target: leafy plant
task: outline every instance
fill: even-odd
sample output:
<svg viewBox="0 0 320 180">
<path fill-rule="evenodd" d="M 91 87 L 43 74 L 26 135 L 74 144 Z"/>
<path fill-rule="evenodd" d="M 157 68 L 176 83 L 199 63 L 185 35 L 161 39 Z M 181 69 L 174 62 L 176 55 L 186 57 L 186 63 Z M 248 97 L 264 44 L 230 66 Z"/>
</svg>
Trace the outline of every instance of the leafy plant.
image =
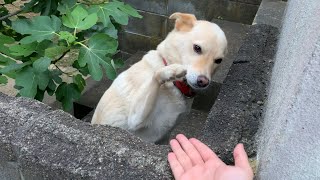
<svg viewBox="0 0 320 180">
<path fill-rule="evenodd" d="M 137 11 L 129 5 L 115 0 L 111 2 L 107 0 L 84 0 L 80 1 L 72 0 L 65 1 L 61 0 L 33 0 L 23 5 L 19 11 L 10 14 L 4 5 L 0 6 L 0 84 L 6 84 L 9 78 L 15 79 L 15 87 L 18 91 L 18 96 L 23 96 L 33 98 L 42 101 L 46 92 L 50 96 L 55 95 L 57 100 L 61 102 L 65 110 L 70 110 L 74 101 L 80 98 L 82 92 L 86 85 L 84 77 L 90 74 L 93 79 L 98 81 L 102 79 L 104 71 L 108 78 L 113 79 L 116 77 L 116 69 L 123 63 L 118 59 L 113 59 L 113 57 L 118 51 L 118 38 L 117 34 L 121 25 L 127 25 L 130 16 L 138 18 L 141 18 Z M 27 18 L 22 15 L 26 13 L 37 13 L 33 17 Z M 11 4 L 16 0 L 5 0 L 5 4 Z M 67 65 L 61 65 L 64 61 Z"/>
</svg>

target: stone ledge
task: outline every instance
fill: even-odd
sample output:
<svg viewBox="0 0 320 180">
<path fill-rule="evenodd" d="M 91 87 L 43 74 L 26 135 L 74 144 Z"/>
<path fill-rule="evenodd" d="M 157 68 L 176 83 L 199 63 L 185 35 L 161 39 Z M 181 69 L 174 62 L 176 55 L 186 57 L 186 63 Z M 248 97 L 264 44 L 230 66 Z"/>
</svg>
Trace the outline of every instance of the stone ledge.
<svg viewBox="0 0 320 180">
<path fill-rule="evenodd" d="M 267 25 L 255 25 L 250 27 L 248 35 L 240 49 L 237 57 L 234 62 L 215 102 L 210 112 L 204 127 L 201 139 L 215 150 L 226 162 L 230 163 L 233 161 L 232 152 L 236 144 L 240 142 L 244 143 L 249 156 L 252 157 L 256 155 L 256 142 L 255 137 L 262 119 L 264 108 L 264 104 L 267 99 L 267 91 L 270 79 L 274 56 L 276 49 L 276 45 L 278 33 L 278 29 Z"/>
<path fill-rule="evenodd" d="M 281 28 L 282 24 L 282 20 L 284 15 L 287 3 L 283 1 L 279 0 L 262 0 L 261 4 L 254 19 L 253 24 L 265 24 L 273 26 L 279 28 Z"/>
<path fill-rule="evenodd" d="M 21 172 L 21 176 L 25 179 L 103 179 L 107 177 L 109 179 L 170 179 L 171 175 L 167 164 L 166 155 L 169 150 L 167 146 L 159 146 L 145 143 L 123 130 L 107 126 L 92 126 L 88 123 L 77 120 L 70 115 L 60 110 L 52 111 L 50 107 L 42 103 L 24 98 L 12 98 L 0 93 L 0 152 L 1 166 L 5 166 L 9 162 L 17 162 L 19 168 L 16 172 Z M 4 176 L 1 171 L 0 177 Z"/>
</svg>

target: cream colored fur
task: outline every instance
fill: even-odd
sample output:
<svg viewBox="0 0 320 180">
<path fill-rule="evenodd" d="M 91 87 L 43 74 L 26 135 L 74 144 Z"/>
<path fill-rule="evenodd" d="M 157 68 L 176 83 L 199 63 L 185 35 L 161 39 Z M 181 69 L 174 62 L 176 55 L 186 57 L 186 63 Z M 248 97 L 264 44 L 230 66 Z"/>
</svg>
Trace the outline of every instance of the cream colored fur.
<svg viewBox="0 0 320 180">
<path fill-rule="evenodd" d="M 197 90 L 197 76 L 204 75 L 210 80 L 218 64 L 214 63 L 216 59 L 223 58 L 227 47 L 227 41 L 224 33 L 216 24 L 205 21 L 199 21 L 191 14 L 175 13 L 169 18 L 176 19 L 175 29 L 169 33 L 166 39 L 158 45 L 157 50 L 149 51 L 141 60 L 119 75 L 114 81 L 110 87 L 104 94 L 96 108 L 91 124 L 103 124 L 122 128 L 149 142 L 156 142 L 168 133 L 175 124 L 179 114 L 190 110 L 192 99 L 186 99 L 177 88 L 173 85 L 172 81 L 177 79 L 186 78 L 190 86 Z M 192 47 L 196 44 L 202 47 L 202 54 L 197 54 Z M 166 59 L 168 66 L 164 65 L 162 58 Z"/>
</svg>

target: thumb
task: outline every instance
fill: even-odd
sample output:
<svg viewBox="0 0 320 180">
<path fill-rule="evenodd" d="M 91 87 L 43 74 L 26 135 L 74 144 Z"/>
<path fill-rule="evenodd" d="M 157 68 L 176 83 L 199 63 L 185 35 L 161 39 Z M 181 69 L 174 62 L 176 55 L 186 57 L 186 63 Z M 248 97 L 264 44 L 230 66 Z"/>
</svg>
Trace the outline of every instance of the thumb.
<svg viewBox="0 0 320 180">
<path fill-rule="evenodd" d="M 234 151 L 233 156 L 234 154 L 235 166 L 237 167 L 241 167 L 239 168 L 246 170 L 249 174 L 249 171 L 252 175 L 252 168 L 250 166 L 247 154 L 244 149 L 244 148 L 243 144 L 239 144 L 235 147 Z"/>
</svg>

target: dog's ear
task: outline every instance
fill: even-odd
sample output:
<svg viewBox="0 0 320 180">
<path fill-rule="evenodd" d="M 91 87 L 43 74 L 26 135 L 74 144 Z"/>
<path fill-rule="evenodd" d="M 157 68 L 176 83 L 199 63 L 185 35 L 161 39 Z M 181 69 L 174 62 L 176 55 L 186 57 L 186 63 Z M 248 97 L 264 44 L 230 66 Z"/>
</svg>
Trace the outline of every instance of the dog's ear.
<svg viewBox="0 0 320 180">
<path fill-rule="evenodd" d="M 179 31 L 190 31 L 194 25 L 197 20 L 195 16 L 193 14 L 189 14 L 176 12 L 177 13 L 172 14 L 169 18 L 170 19 L 175 19 L 175 29 Z"/>
</svg>

